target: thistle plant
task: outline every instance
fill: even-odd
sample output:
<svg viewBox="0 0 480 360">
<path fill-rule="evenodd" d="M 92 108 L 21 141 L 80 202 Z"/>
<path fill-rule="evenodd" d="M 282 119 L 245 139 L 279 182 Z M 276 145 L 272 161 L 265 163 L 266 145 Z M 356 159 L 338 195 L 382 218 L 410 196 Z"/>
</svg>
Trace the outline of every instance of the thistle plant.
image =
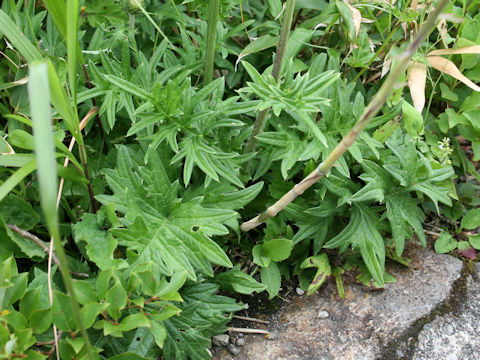
<svg viewBox="0 0 480 360">
<path fill-rule="evenodd" d="M 295 0 L 287 0 L 286 2 L 281 29 L 280 35 L 272 71 L 272 76 L 277 84 L 280 78 L 288 41 L 292 24 L 295 5 Z M 248 153 L 255 151 L 256 143 L 256 136 L 262 132 L 265 122 L 269 115 L 271 108 L 266 108 L 268 109 L 261 110 L 258 114 L 255 121 L 252 132 L 246 146 L 245 151 Z"/>
<path fill-rule="evenodd" d="M 360 3 L 303 1 L 300 10 L 294 0 L 242 1 L 233 0 L 165 1 L 118 0 L 90 1 L 79 11 L 79 0 L 43 0 L 47 11 L 33 2 L 2 2 L 0 13 L 0 239 L 0 352 L 4 357 L 85 359 L 92 358 L 152 358 L 208 360 L 211 337 L 225 332 L 233 313 L 246 307 L 229 294 L 252 295 L 266 290 L 270 299 L 282 294 L 282 279 L 293 279 L 309 296 L 333 276 L 340 296 L 344 296 L 342 274 L 354 275 L 365 286 L 380 288 L 393 279 L 385 267 L 387 257 L 408 266 L 403 250 L 414 240 L 426 247 L 425 219 L 438 211 L 457 227 L 458 233 L 439 237 L 434 248 L 440 253 L 459 249 L 470 255 L 480 248 L 478 233 L 478 172 L 474 163 L 480 159 L 478 120 L 479 91 L 474 81 L 479 70 L 477 58 L 480 24 L 476 0 L 463 7 L 451 2 L 449 12 L 462 15 L 466 22 L 430 32 L 446 0 L 440 0 L 435 11 L 428 6 L 412 10 L 406 2 L 368 4 Z M 423 22 L 425 13 L 432 13 L 407 47 L 403 25 Z M 398 83 L 408 82 L 412 95 L 405 93 Z M 241 225 L 241 219 L 251 218 L 268 207 L 267 211 Z M 245 233 L 262 223 L 267 225 L 260 230 Z M 98 125 L 89 120 L 97 113 Z M 62 275 L 53 275 L 57 264 Z M 56 174 L 62 179 L 57 191 Z M 382 85 L 381 76 L 390 71 Z"/>
<path fill-rule="evenodd" d="M 269 218 L 274 217 L 296 198 L 301 195 L 311 186 L 328 173 L 342 155 L 350 148 L 361 133 L 381 108 L 394 89 L 398 80 L 404 73 L 408 65 L 410 60 L 429 33 L 434 27 L 438 17 L 449 2 L 445 0 L 441 0 L 436 6 L 418 32 L 417 36 L 413 39 L 405 51 L 397 60 L 395 67 L 376 94 L 365 109 L 362 115 L 352 129 L 338 144 L 324 161 L 313 171 L 299 183 L 295 185 L 292 189 L 281 197 L 275 204 L 271 206 L 263 213 L 242 224 L 240 228 L 244 231 L 248 231 L 258 226 L 264 222 Z"/>
</svg>

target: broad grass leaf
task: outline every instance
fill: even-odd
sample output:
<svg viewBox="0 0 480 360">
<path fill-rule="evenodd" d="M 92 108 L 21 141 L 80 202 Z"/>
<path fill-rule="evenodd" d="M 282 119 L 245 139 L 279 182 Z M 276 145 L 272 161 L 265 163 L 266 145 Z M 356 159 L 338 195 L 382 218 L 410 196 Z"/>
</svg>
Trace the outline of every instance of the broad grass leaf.
<svg viewBox="0 0 480 360">
<path fill-rule="evenodd" d="M 12 174 L 9 178 L 0 185 L 0 201 L 5 198 L 16 185 L 37 168 L 37 163 L 36 158 L 28 162 L 19 169 Z"/>
<path fill-rule="evenodd" d="M 300 52 L 304 47 L 308 45 L 315 32 L 312 28 L 312 30 L 303 28 L 297 28 L 291 32 L 288 41 L 285 56 L 282 67 L 284 70 L 288 64 L 290 59 L 295 59 Z"/>
<path fill-rule="evenodd" d="M 110 304 L 107 310 L 108 313 L 113 319 L 118 320 L 122 314 L 122 310 L 124 309 L 127 304 L 127 293 L 121 284 L 117 281 L 113 287 L 108 290 L 105 296 L 105 301 Z"/>
<path fill-rule="evenodd" d="M 0 306 L 4 309 L 11 308 L 11 306 L 19 300 L 23 298 L 27 288 L 28 277 L 28 273 L 23 273 L 17 274 L 9 277 L 9 283 L 8 287 L 4 293 L 3 298 L 0 302 Z M 5 278 L 4 274 L 2 281 L 3 282 Z M 2 292 L 5 288 L 1 290 Z"/>
<path fill-rule="evenodd" d="M 79 304 L 85 305 L 92 302 L 96 302 L 98 300 L 97 297 L 95 290 L 92 284 L 91 283 L 84 280 L 79 280 L 74 282 L 73 283 L 73 287 L 77 296 L 77 300 Z"/>
<path fill-rule="evenodd" d="M 407 131 L 412 138 L 418 138 L 418 136 L 423 134 L 424 128 L 423 119 L 420 112 L 409 104 L 405 99 L 402 104 L 402 111 L 404 126 Z"/>
<path fill-rule="evenodd" d="M 30 204 L 22 198 L 17 196 L 13 194 L 9 194 L 4 200 L 0 202 L 0 213 L 6 223 L 14 224 L 23 229 L 24 230 L 28 231 L 34 227 L 40 221 L 40 217 L 38 213 L 34 210 Z"/>
<path fill-rule="evenodd" d="M 410 92 L 414 107 L 420 114 L 424 108 L 425 102 L 425 86 L 426 82 L 427 68 L 424 64 L 412 61 L 409 67 L 408 80 L 408 84 Z"/>
<path fill-rule="evenodd" d="M 232 291 L 237 292 L 243 294 L 250 294 L 254 292 L 260 292 L 266 289 L 267 286 L 259 283 L 252 277 L 245 273 L 239 270 L 231 270 L 226 272 L 220 273 L 216 275 L 215 279 L 219 284 L 222 289 L 226 291 Z"/>
<path fill-rule="evenodd" d="M 430 66 L 434 68 L 439 71 L 449 75 L 460 81 L 469 87 L 473 90 L 480 92 L 480 87 L 478 86 L 465 76 L 459 70 L 454 63 L 449 60 L 439 56 L 427 56 L 426 59 Z"/>
<path fill-rule="evenodd" d="M 291 240 L 287 239 L 273 239 L 271 240 L 266 240 L 262 245 L 262 251 L 264 256 L 268 257 L 274 261 L 283 261 L 289 257 L 292 250 L 293 244 Z"/>
<path fill-rule="evenodd" d="M 117 240 L 108 233 L 100 229 L 97 223 L 97 219 L 96 215 L 87 213 L 83 215 L 82 220 L 76 223 L 73 228 L 75 241 L 78 244 L 82 242 L 86 242 L 86 248 L 89 259 L 97 265 L 100 269 L 105 270 L 113 267 L 119 269 L 127 266 L 126 262 L 122 259 L 114 259 L 113 253 L 117 246 Z"/>
<path fill-rule="evenodd" d="M 279 293 L 281 286 L 281 276 L 280 271 L 277 264 L 273 261 L 266 267 L 262 267 L 260 272 L 262 285 L 263 284 L 267 286 L 266 290 L 269 295 L 269 299 L 273 298 Z"/>
<path fill-rule="evenodd" d="M 167 336 L 167 333 L 164 326 L 156 321 L 151 321 L 151 326 L 149 330 L 151 334 L 152 334 L 158 347 L 163 348 L 163 345 L 165 340 Z"/>
<path fill-rule="evenodd" d="M 53 318 L 53 322 L 59 330 L 71 332 L 76 331 L 78 327 L 75 315 L 73 317 L 74 311 L 72 304 L 72 301 L 69 296 L 65 294 L 55 290 L 54 292 L 52 312 Z"/>
<path fill-rule="evenodd" d="M 251 54 L 253 54 L 272 47 L 276 46 L 279 40 L 279 36 L 272 36 L 267 34 L 259 37 L 247 45 L 241 52 L 236 60 L 235 67 L 237 67 L 238 63 L 245 57 Z"/>
<path fill-rule="evenodd" d="M 83 137 L 79 125 L 78 113 L 74 112 L 69 99 L 59 79 L 58 75 L 52 62 L 48 60 L 47 62 L 48 70 L 48 82 L 49 86 L 51 103 L 60 115 L 68 129 L 72 134 L 81 146 L 83 143 Z"/>
<path fill-rule="evenodd" d="M 37 261 L 45 258 L 46 254 L 39 246 L 29 239 L 25 238 L 8 228 L 0 213 L 0 236 L 1 240 L 0 245 L 0 249 L 6 250 L 14 253 L 16 257 L 23 258 L 27 257 L 32 260 Z"/>
<path fill-rule="evenodd" d="M 267 0 L 267 2 L 270 14 L 273 18 L 276 18 L 281 14 L 282 10 L 282 4 L 281 0 Z"/>
<path fill-rule="evenodd" d="M 17 154 L 13 154 L 0 156 L 0 166 L 5 167 L 21 167 L 25 165 L 31 161 L 34 160 L 34 154 L 30 154 L 18 153 Z"/>
<path fill-rule="evenodd" d="M 116 356 L 110 357 L 110 360 L 146 360 L 146 358 L 139 355 L 135 353 L 131 352 L 125 352 L 125 353 L 114 355 Z"/>
<path fill-rule="evenodd" d="M 453 250 L 457 247 L 457 242 L 450 234 L 446 232 L 442 232 L 436 241 L 435 240 L 434 248 L 437 253 L 447 253 Z"/>
<path fill-rule="evenodd" d="M 108 303 L 101 303 L 92 302 L 88 303 L 80 309 L 80 314 L 82 318 L 82 323 L 85 329 L 92 327 L 98 315 L 105 311 L 109 305 Z M 80 294 L 77 290 L 75 294 Z"/>
<path fill-rule="evenodd" d="M 480 233 L 478 234 L 472 235 L 468 235 L 469 242 L 474 249 L 479 250 L 480 250 Z"/>
<path fill-rule="evenodd" d="M 480 227 L 480 209 L 470 209 L 463 217 L 461 221 L 460 228 L 461 229 L 470 229 L 468 230 L 475 229 L 479 227 Z"/>
</svg>

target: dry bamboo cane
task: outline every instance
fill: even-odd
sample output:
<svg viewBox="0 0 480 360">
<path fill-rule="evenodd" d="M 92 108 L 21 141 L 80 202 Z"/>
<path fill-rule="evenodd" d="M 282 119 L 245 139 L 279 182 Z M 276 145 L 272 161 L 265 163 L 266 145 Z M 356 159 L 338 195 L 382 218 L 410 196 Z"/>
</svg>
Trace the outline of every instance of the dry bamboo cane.
<svg viewBox="0 0 480 360">
<path fill-rule="evenodd" d="M 367 106 L 364 112 L 352 129 L 337 145 L 327 158 L 317 168 L 285 194 L 274 204 L 268 208 L 265 212 L 246 222 L 241 225 L 241 231 L 248 231 L 258 226 L 264 222 L 269 218 L 274 217 L 297 197 L 329 172 L 336 162 L 349 148 L 381 108 L 390 94 L 394 89 L 396 83 L 406 69 L 411 58 L 415 53 L 421 44 L 433 28 L 438 17 L 449 2 L 448 0 L 440 0 L 435 8 L 421 28 L 418 33 L 405 52 L 405 53 L 398 57 L 398 62 L 386 80 Z"/>
</svg>

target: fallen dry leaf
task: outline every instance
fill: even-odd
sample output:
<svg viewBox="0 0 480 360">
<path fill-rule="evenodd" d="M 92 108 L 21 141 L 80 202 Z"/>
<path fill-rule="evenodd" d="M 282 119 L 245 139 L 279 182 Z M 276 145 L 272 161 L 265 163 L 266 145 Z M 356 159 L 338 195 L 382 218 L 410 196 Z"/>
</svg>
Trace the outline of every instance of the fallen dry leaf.
<svg viewBox="0 0 480 360">
<path fill-rule="evenodd" d="M 451 76 L 460 81 L 472 89 L 476 91 L 480 92 L 480 87 L 478 86 L 465 76 L 459 70 L 454 63 L 447 59 L 443 58 L 439 56 L 427 56 L 426 58 L 429 65 L 437 70 L 447 74 Z"/>
<path fill-rule="evenodd" d="M 442 55 L 463 54 L 480 54 L 480 45 L 471 45 L 473 46 L 461 47 L 463 48 L 447 49 L 442 49 L 434 50 L 428 53 L 427 56 L 438 55 Z"/>
<path fill-rule="evenodd" d="M 355 28 L 356 34 L 356 36 L 358 36 L 362 20 L 362 18 L 361 14 L 359 10 L 352 6 L 346 1 L 344 0 L 345 3 L 348 7 L 350 11 L 352 16 L 352 20 Z"/>
<path fill-rule="evenodd" d="M 446 48 L 448 47 L 448 43 L 447 34 L 448 34 L 447 27 L 447 23 L 445 19 L 443 19 L 438 23 L 437 28 L 441 37 L 444 47 Z"/>
<path fill-rule="evenodd" d="M 413 103 L 414 108 L 421 113 L 424 107 L 425 103 L 425 89 L 427 69 L 426 65 L 418 62 L 412 61 L 409 67 L 408 81 L 408 85 Z"/>
</svg>

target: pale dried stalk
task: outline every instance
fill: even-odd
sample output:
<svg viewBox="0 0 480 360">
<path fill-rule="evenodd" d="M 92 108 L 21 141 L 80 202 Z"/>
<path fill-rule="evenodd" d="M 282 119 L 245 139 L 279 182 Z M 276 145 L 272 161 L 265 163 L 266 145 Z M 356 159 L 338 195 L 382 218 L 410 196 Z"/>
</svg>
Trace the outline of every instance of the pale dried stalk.
<svg viewBox="0 0 480 360">
<path fill-rule="evenodd" d="M 265 330 L 261 329 L 243 328 L 229 327 L 228 326 L 227 331 L 232 332 L 248 333 L 259 334 L 263 334 L 270 335 L 271 333 L 272 332 Z"/>
<path fill-rule="evenodd" d="M 49 298 L 50 305 L 53 305 L 53 293 L 51 281 L 51 273 L 52 259 L 56 259 L 56 257 L 53 251 L 54 244 L 53 235 L 50 240 L 49 256 L 48 260 L 47 271 L 47 282 Z M 81 132 L 88 122 L 98 110 L 98 107 L 93 107 L 85 116 L 82 120 L 79 125 L 80 130 Z M 64 181 L 63 176 L 60 180 L 59 187 L 57 194 L 56 208 L 58 209 L 63 189 Z M 55 348 L 58 349 L 58 335 L 56 326 L 53 325 L 54 338 Z M 71 152 L 75 143 L 75 137 L 72 136 L 69 146 L 69 151 Z M 66 156 L 64 163 L 64 167 L 67 167 L 70 159 Z M 56 353 L 57 360 L 60 360 L 59 352 L 57 350 Z M 59 264 L 56 260 L 56 264 Z"/>
<path fill-rule="evenodd" d="M 399 57 L 395 67 L 377 93 L 366 107 L 364 112 L 352 129 L 340 142 L 334 149 L 330 155 L 318 167 L 299 183 L 296 185 L 273 205 L 268 208 L 265 212 L 246 222 L 241 225 L 242 231 L 248 231 L 258 226 L 270 218 L 275 216 L 296 198 L 321 178 L 327 174 L 336 162 L 349 148 L 381 108 L 385 102 L 387 98 L 392 92 L 398 80 L 404 73 L 412 57 L 435 25 L 436 20 L 449 1 L 445 0 L 440 0 L 438 4 L 419 31 L 417 35 L 408 47 L 404 54 Z"/>
<path fill-rule="evenodd" d="M 233 319 L 234 318 L 247 321 L 256 322 L 265 324 L 269 324 L 269 321 L 262 320 L 260 319 L 254 318 L 243 316 L 237 315 L 233 315 Z"/>
</svg>

